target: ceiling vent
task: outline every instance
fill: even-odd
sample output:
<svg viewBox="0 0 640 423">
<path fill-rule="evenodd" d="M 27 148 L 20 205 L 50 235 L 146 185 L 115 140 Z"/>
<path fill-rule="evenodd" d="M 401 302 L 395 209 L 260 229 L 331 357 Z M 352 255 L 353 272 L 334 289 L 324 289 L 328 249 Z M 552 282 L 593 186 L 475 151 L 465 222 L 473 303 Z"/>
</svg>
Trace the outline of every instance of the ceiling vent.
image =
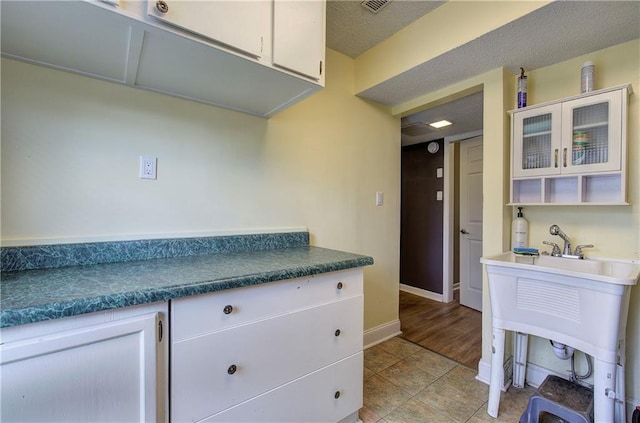
<svg viewBox="0 0 640 423">
<path fill-rule="evenodd" d="M 389 4 L 391 0 L 365 0 L 361 2 L 361 4 L 364 8 L 375 14 L 377 13 L 382 9 Z"/>
<path fill-rule="evenodd" d="M 431 132 L 430 127 L 426 124 L 422 122 L 416 122 L 412 123 L 401 126 L 401 134 L 413 137 L 423 135 Z"/>
</svg>

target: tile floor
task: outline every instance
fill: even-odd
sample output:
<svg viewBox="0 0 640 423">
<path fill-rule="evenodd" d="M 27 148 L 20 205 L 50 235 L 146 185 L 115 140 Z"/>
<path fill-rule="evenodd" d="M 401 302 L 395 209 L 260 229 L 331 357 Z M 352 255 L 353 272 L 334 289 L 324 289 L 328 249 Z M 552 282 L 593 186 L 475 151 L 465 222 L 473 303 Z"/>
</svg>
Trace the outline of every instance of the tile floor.
<svg viewBox="0 0 640 423">
<path fill-rule="evenodd" d="M 493 419 L 486 413 L 488 393 L 488 386 L 474 379 L 478 369 L 472 369 L 403 339 L 396 337 L 365 350 L 364 355 L 364 406 L 360 411 L 360 417 L 364 423 L 378 422 L 383 423 L 478 423 L 482 422 L 493 423 L 502 422 L 517 423 L 535 389 L 530 387 L 519 389 L 512 388 L 506 393 L 502 393 L 499 419 Z"/>
</svg>

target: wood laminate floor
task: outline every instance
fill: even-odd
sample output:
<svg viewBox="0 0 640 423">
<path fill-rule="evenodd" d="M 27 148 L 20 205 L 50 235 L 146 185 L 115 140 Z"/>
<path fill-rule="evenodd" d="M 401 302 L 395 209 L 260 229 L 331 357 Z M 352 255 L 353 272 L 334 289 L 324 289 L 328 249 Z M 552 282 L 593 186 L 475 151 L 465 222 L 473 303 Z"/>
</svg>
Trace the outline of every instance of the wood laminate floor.
<svg viewBox="0 0 640 423">
<path fill-rule="evenodd" d="M 402 333 L 401 337 L 432 351 L 451 359 L 472 369 L 477 370 L 479 361 L 481 357 L 482 329 L 482 316 L 480 312 L 461 305 L 456 301 L 449 303 L 442 303 L 401 291 L 399 312 Z"/>
</svg>

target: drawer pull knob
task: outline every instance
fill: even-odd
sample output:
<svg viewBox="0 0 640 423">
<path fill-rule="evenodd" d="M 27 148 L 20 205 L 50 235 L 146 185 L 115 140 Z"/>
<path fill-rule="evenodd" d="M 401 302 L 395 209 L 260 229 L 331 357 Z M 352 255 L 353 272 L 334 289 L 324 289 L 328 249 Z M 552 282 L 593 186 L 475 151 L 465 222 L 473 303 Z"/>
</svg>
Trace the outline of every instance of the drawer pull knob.
<svg viewBox="0 0 640 423">
<path fill-rule="evenodd" d="M 336 337 L 340 336 L 341 332 L 340 329 L 338 329 L 335 331 L 335 335 Z"/>
<path fill-rule="evenodd" d="M 233 309 L 233 306 L 229 305 L 226 305 L 223 310 L 224 314 L 228 314 L 232 313 Z"/>
<path fill-rule="evenodd" d="M 163 13 L 167 13 L 169 9 L 168 5 L 165 1 L 161 0 L 158 0 L 156 3 L 156 7 L 159 12 Z"/>
<path fill-rule="evenodd" d="M 229 375 L 233 375 L 237 370 L 237 366 L 234 364 L 232 364 L 228 369 L 227 371 Z"/>
<path fill-rule="evenodd" d="M 334 398 L 337 399 L 339 398 L 341 394 L 340 391 L 336 391 L 334 395 Z"/>
<path fill-rule="evenodd" d="M 339 290 L 343 288 L 343 284 L 342 282 L 338 282 L 337 286 L 337 290 L 338 288 Z"/>
</svg>

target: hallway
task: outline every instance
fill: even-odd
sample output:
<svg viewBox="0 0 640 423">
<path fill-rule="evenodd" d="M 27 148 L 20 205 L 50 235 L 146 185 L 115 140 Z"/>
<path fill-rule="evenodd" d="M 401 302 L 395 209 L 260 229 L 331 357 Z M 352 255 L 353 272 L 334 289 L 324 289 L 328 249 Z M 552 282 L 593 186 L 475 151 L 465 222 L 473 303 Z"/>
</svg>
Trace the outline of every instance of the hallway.
<svg viewBox="0 0 640 423">
<path fill-rule="evenodd" d="M 460 305 L 457 300 L 451 303 L 442 303 L 405 292 L 400 291 L 399 312 L 402 333 L 401 337 L 423 347 L 446 357 L 477 371 L 479 361 L 481 357 L 482 331 L 482 313 Z"/>
</svg>

